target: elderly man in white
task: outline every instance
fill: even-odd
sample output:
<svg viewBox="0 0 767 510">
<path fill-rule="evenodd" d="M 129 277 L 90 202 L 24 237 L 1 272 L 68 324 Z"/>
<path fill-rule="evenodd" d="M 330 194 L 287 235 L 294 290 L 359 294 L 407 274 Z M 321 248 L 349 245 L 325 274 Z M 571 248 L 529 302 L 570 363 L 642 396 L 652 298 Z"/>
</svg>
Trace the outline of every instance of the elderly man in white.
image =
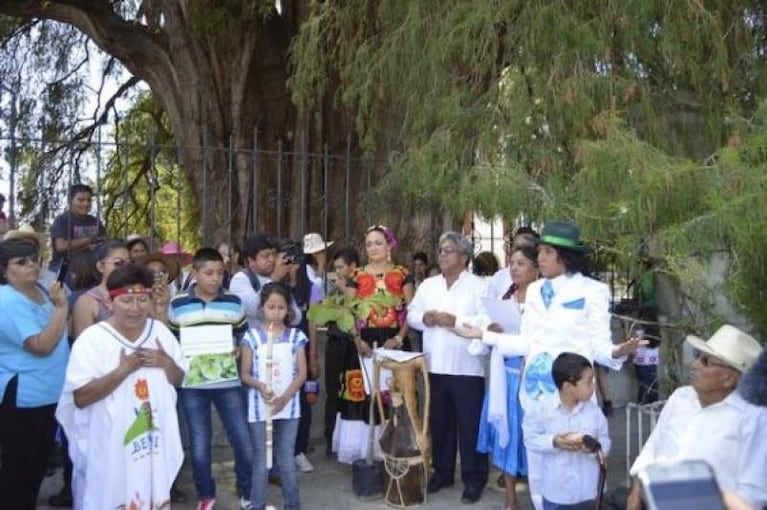
<svg viewBox="0 0 767 510">
<path fill-rule="evenodd" d="M 430 423 L 434 472 L 426 488 L 430 494 L 453 484 L 456 459 L 456 442 L 460 448 L 462 481 L 465 488 L 461 499 L 465 503 L 473 503 L 479 500 L 488 477 L 488 456 L 476 451 L 478 429 L 485 389 L 483 358 L 470 355 L 467 349 L 471 341 L 455 335 L 453 328 L 465 323 L 481 327 L 490 323 L 481 302 L 486 286 L 482 279 L 467 271 L 466 267 L 472 253 L 472 243 L 462 235 L 454 232 L 446 232 L 439 238 L 438 262 L 442 274 L 425 279 L 418 288 L 408 310 L 407 319 L 409 326 L 423 331 L 423 350 L 428 356 L 431 394 Z"/>
<path fill-rule="evenodd" d="M 732 492 L 760 508 L 767 503 L 767 410 L 747 402 L 736 390 L 741 375 L 752 366 L 759 355 L 761 348 L 755 339 L 730 325 L 724 325 L 707 341 L 688 335 L 687 340 L 696 350 L 696 358 L 690 367 L 690 385 L 677 388 L 669 398 L 648 440 L 630 471 L 633 476 L 653 462 L 670 462 L 694 459 L 704 460 L 712 467 L 721 488 Z M 634 480 L 627 503 L 627 510 L 637 510 L 642 508 L 639 482 Z"/>
</svg>

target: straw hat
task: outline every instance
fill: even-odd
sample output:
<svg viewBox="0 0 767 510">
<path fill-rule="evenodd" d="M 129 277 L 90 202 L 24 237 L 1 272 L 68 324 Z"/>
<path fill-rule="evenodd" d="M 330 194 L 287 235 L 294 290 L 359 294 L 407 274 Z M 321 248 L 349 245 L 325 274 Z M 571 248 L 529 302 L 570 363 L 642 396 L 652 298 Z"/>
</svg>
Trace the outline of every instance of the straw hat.
<svg viewBox="0 0 767 510">
<path fill-rule="evenodd" d="M 158 262 L 164 264 L 168 271 L 168 281 L 174 281 L 178 276 L 180 272 L 180 266 L 178 260 L 173 256 L 168 256 L 159 252 L 154 252 L 140 257 L 134 262 L 138 265 L 146 267 L 151 262 Z"/>
<path fill-rule="evenodd" d="M 761 351 L 761 346 L 754 338 L 730 325 L 723 325 L 707 341 L 693 335 L 688 335 L 686 339 L 691 346 L 704 353 L 723 361 L 728 365 L 742 373 L 749 369 L 755 362 Z"/>
<path fill-rule="evenodd" d="M 14 230 L 10 230 L 5 233 L 4 240 L 17 239 L 26 239 L 34 243 L 41 249 L 46 247 L 48 239 L 46 235 L 42 233 L 37 233 L 31 225 L 25 224 Z"/>
<path fill-rule="evenodd" d="M 318 233 L 309 233 L 304 236 L 303 241 L 303 250 L 304 254 L 312 254 L 320 252 L 328 248 L 334 244 L 334 241 L 327 242 L 323 240 L 322 236 Z"/>
</svg>

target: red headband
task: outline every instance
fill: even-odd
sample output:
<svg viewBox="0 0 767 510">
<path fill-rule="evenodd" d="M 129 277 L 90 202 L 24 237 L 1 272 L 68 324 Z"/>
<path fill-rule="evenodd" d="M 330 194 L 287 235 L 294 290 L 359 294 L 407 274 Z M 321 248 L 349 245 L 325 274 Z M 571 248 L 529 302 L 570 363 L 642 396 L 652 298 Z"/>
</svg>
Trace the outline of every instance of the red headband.
<svg viewBox="0 0 767 510">
<path fill-rule="evenodd" d="M 131 285 L 127 285 L 123 287 L 117 288 L 109 291 L 109 296 L 112 298 L 122 295 L 129 294 L 133 295 L 138 294 L 149 294 L 151 289 L 147 289 L 144 285 L 140 284 L 133 284 Z"/>
</svg>

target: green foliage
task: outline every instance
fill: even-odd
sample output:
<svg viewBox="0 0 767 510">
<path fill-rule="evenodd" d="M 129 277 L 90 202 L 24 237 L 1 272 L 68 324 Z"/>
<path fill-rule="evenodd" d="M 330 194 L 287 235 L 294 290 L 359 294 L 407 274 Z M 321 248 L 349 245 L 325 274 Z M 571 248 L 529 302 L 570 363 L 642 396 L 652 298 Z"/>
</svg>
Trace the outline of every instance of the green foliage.
<svg viewBox="0 0 767 510">
<path fill-rule="evenodd" d="M 704 312 L 701 326 L 718 321 L 705 268 L 711 257 L 724 252 L 731 264 L 722 291 L 766 334 L 767 320 L 761 312 L 767 280 L 763 262 L 767 207 L 763 199 L 767 136 L 759 107 L 767 97 L 764 41 L 767 36 L 767 15 L 762 2 L 677 2 L 666 0 L 589 2 L 456 0 L 416 2 L 400 0 L 361 0 L 350 3 L 317 2 L 291 49 L 291 86 L 296 102 L 309 108 L 328 93 L 352 110 L 363 144 L 372 151 L 393 147 L 392 168 L 383 185 L 383 193 L 402 198 L 406 210 L 443 208 L 459 217 L 468 208 L 486 217 L 570 218 L 579 222 L 588 241 L 623 266 L 636 264 L 640 244 L 661 245 L 660 270 L 681 279 L 684 290 Z M 720 148 L 738 133 L 743 144 Z"/>
<path fill-rule="evenodd" d="M 311 305 L 307 314 L 308 319 L 321 326 L 334 322 L 341 331 L 349 333 L 353 331 L 357 320 L 364 320 L 368 318 L 372 309 L 381 315 L 386 308 L 398 305 L 400 300 L 396 297 L 382 293 L 376 293 L 366 298 L 356 298 L 345 296 L 329 296 L 319 303 Z"/>
<path fill-rule="evenodd" d="M 139 97 L 113 134 L 117 145 L 109 158 L 101 185 L 106 222 L 113 236 L 124 237 L 131 233 L 139 233 L 155 241 L 154 249 L 159 249 L 159 243 L 170 240 L 177 241 L 188 251 L 201 246 L 198 215 L 194 194 L 186 175 L 178 165 L 168 122 L 160 107 L 149 93 Z"/>
</svg>

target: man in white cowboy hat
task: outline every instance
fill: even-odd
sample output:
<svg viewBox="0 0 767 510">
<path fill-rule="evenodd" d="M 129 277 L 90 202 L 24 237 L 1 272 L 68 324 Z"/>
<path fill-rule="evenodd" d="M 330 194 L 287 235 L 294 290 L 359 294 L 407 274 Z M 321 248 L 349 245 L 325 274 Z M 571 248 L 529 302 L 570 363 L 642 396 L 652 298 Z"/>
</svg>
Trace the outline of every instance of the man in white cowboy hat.
<svg viewBox="0 0 767 510">
<path fill-rule="evenodd" d="M 327 249 L 335 243 L 331 241 L 326 242 L 319 233 L 314 232 L 306 234 L 303 239 L 303 253 L 308 256 L 306 269 L 309 279 L 324 291 L 325 287 L 324 278 L 327 261 Z"/>
<path fill-rule="evenodd" d="M 704 460 L 712 467 L 721 488 L 731 491 L 760 508 L 767 503 L 767 417 L 764 408 L 748 403 L 736 390 L 740 378 L 755 362 L 761 350 L 759 343 L 752 337 L 730 325 L 723 325 L 707 341 L 695 336 L 688 336 L 687 341 L 696 351 L 696 357 L 690 368 L 690 385 L 681 387 L 673 392 L 660 415 L 658 422 L 630 471 L 633 476 L 653 462 L 672 462 L 695 459 Z M 627 504 L 628 509 L 641 509 L 640 486 L 635 479 Z"/>
</svg>

